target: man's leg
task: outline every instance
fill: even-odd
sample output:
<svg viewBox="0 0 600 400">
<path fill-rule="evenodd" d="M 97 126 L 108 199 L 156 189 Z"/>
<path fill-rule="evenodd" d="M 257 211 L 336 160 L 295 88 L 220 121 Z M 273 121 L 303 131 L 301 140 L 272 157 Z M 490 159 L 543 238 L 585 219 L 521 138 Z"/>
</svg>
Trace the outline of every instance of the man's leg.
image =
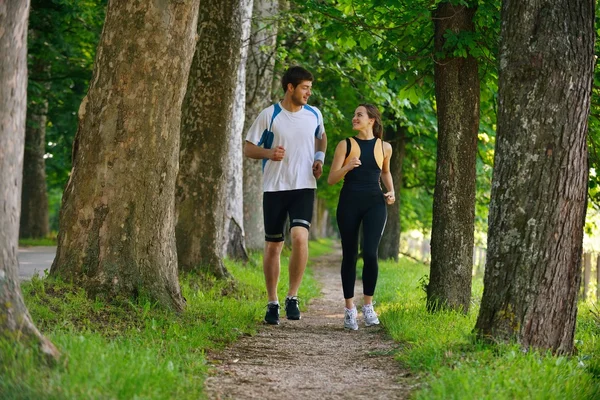
<svg viewBox="0 0 600 400">
<path fill-rule="evenodd" d="M 298 291 L 301 283 L 306 266 L 308 257 L 308 231 L 305 227 L 299 226 L 291 227 L 291 234 L 292 250 L 289 263 L 289 284 L 288 297 L 297 296 Z"/>
<path fill-rule="evenodd" d="M 290 231 L 292 246 L 292 250 L 289 263 L 289 286 L 285 304 L 286 314 L 287 318 L 291 320 L 300 320 L 299 302 L 297 296 L 298 292 L 306 266 L 308 257 L 308 231 L 310 227 L 313 210 L 314 197 L 315 193 L 314 189 L 301 189 L 293 192 L 294 196 L 293 201 L 289 209 L 289 215 L 291 228 Z"/>
<path fill-rule="evenodd" d="M 263 268 L 268 298 L 268 302 L 273 302 L 278 301 L 277 290 L 277 286 L 280 273 L 280 256 L 284 242 L 269 242 L 265 242 L 265 247 L 263 261 Z"/>
<path fill-rule="evenodd" d="M 285 192 L 265 192 L 263 195 L 263 212 L 265 232 L 265 245 L 263 259 L 263 269 L 268 297 L 267 311 L 264 319 L 266 323 L 273 325 L 279 325 L 279 310 L 280 306 L 278 300 L 277 289 L 280 272 L 280 255 L 283 247 L 284 233 L 284 226 L 287 213 L 285 207 Z"/>
<path fill-rule="evenodd" d="M 286 196 L 285 192 L 265 192 L 263 195 L 263 211 L 265 235 L 265 243 L 263 259 L 263 269 L 268 297 L 268 302 L 278 302 L 277 287 L 280 272 L 280 255 L 283 247 L 284 233 L 284 226 L 287 216 L 287 212 L 285 207 L 286 201 Z"/>
</svg>

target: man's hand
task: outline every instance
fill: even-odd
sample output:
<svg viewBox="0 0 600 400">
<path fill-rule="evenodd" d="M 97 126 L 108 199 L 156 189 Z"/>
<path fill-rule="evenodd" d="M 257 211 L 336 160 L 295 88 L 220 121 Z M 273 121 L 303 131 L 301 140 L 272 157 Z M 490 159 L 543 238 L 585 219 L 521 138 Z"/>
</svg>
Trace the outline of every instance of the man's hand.
<svg viewBox="0 0 600 400">
<path fill-rule="evenodd" d="M 280 146 L 276 146 L 278 147 L 273 148 L 270 156 L 269 159 L 273 161 L 280 161 L 284 158 L 285 154 L 285 150 L 284 147 Z"/>
<path fill-rule="evenodd" d="M 314 161 L 312 169 L 313 173 L 313 176 L 317 179 L 319 179 L 322 174 L 323 170 L 323 164 L 321 161 L 317 160 L 318 161 Z"/>
</svg>

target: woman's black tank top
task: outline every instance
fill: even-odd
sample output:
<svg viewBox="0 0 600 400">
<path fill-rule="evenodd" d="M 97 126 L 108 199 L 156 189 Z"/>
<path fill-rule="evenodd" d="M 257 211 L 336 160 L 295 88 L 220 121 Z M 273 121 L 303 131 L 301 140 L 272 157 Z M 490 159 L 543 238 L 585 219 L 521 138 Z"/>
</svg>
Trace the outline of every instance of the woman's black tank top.
<svg viewBox="0 0 600 400">
<path fill-rule="evenodd" d="M 361 165 L 348 172 L 344 178 L 343 190 L 367 192 L 377 192 L 381 193 L 380 179 L 381 173 L 381 169 L 378 165 L 375 159 L 375 146 L 377 142 L 377 138 L 365 140 L 354 137 L 360 148 L 360 157 Z M 350 146 L 350 141 L 347 139 L 347 146 Z M 349 152 L 350 147 L 347 148 Z"/>
</svg>

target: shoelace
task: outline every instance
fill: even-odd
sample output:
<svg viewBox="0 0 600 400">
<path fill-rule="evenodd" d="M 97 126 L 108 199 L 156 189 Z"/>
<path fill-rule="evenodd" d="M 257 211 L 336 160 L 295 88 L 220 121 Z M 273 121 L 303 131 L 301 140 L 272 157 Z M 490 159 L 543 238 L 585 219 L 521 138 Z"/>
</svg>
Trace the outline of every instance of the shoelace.
<svg viewBox="0 0 600 400">
<path fill-rule="evenodd" d="M 376 314 L 375 313 L 373 308 L 371 307 L 365 307 L 365 309 L 363 311 L 366 317 L 369 318 L 375 317 Z"/>
</svg>

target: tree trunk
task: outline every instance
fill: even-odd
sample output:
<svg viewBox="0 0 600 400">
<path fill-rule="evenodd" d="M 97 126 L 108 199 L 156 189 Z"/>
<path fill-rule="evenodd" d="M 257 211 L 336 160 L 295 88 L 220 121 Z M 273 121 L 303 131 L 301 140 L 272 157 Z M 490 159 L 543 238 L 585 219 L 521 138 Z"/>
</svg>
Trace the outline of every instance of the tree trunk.
<svg viewBox="0 0 600 400">
<path fill-rule="evenodd" d="M 21 203 L 21 213 L 19 234 L 21 238 L 45 238 L 49 232 L 48 202 L 46 184 L 45 159 L 45 137 L 48 107 L 48 103 L 45 99 L 41 104 L 36 105 L 30 104 L 27 113 L 27 122 L 25 134 L 25 147 L 23 169 L 23 181 Z"/>
<path fill-rule="evenodd" d="M 123 2 L 114 0 L 109 2 L 103 31 L 97 52 L 95 69 L 88 93 L 79 108 L 79 125 L 73 148 L 73 169 L 63 196 L 57 252 L 50 274 L 74 282 L 85 288 L 90 295 L 127 296 L 148 295 L 162 305 L 181 311 L 185 304 L 179 288 L 175 239 L 174 193 L 178 164 L 181 107 L 194 48 L 195 31 L 198 12 L 198 0 L 187 2 L 163 2 L 147 1 Z"/>
<path fill-rule="evenodd" d="M 594 0 L 574 0 L 543 3 L 532 1 L 503 2 L 501 20 L 498 120 L 489 220 L 487 260 L 481 306 L 475 329 L 480 337 L 498 341 L 516 338 L 525 349 L 532 347 L 547 349 L 560 353 L 572 353 L 577 310 L 577 295 L 579 290 L 583 232 L 587 194 L 587 156 L 586 137 L 594 64 Z"/>
<path fill-rule="evenodd" d="M 596 263 L 596 302 L 599 303 L 600 303 L 600 254 L 597 258 Z"/>
<path fill-rule="evenodd" d="M 34 344 L 48 360 L 57 360 L 59 356 L 58 350 L 36 328 L 24 303 L 19 283 L 18 270 L 18 237 L 22 176 L 27 100 L 26 86 L 27 82 L 27 25 L 29 6 L 29 1 L 14 1 L 0 5 L 0 26 L 4 30 L 0 37 L 0 48 L 2 52 L 0 59 L 0 147 L 0 205 L 0 217 L 0 337 L 10 340 L 18 340 L 27 344 Z"/>
<path fill-rule="evenodd" d="M 309 240 L 316 240 L 327 236 L 327 226 L 329 223 L 329 213 L 324 199 L 322 199 L 315 195 L 311 227 L 309 233 Z"/>
<path fill-rule="evenodd" d="M 405 157 L 406 135 L 406 127 L 400 127 L 394 130 L 390 130 L 384 139 L 392 145 L 392 157 L 390 161 L 390 171 L 393 177 L 396 201 L 391 205 L 387 205 L 387 213 L 388 217 L 379 247 L 378 253 L 379 259 L 391 259 L 398 261 L 400 249 L 400 237 L 401 233 L 400 214 L 400 193 L 402 185 L 402 165 Z"/>
<path fill-rule="evenodd" d="M 585 301 L 589 293 L 590 284 L 591 276 L 591 253 L 584 253 L 583 272 L 583 283 L 582 300 Z"/>
<path fill-rule="evenodd" d="M 273 72 L 275 61 L 274 55 L 277 35 L 277 24 L 272 19 L 278 12 L 278 1 L 254 0 L 252 31 L 246 66 L 246 111 L 245 123 L 242 136 L 244 136 L 262 109 L 271 104 Z M 262 168 L 262 161 L 243 157 L 243 200 L 244 224 L 247 248 L 256 250 L 264 248 L 264 232 L 262 202 L 263 191 Z"/>
<path fill-rule="evenodd" d="M 243 35 L 244 0 L 203 0 L 198 26 L 198 41 L 192 64 L 183 110 L 181 133 L 180 171 L 177 181 L 177 248 L 181 270 L 190 271 L 200 268 L 207 270 L 217 277 L 225 277 L 229 275 L 223 263 L 223 230 L 225 214 L 226 175 L 229 155 L 229 136 L 232 131 L 233 108 L 235 101 Z"/>
<path fill-rule="evenodd" d="M 430 278 L 427 290 L 427 309 L 434 311 L 440 308 L 448 308 L 466 313 L 469 309 L 470 303 L 473 260 L 476 170 L 477 138 L 479 123 L 479 103 L 480 89 L 477 60 L 468 54 L 467 58 L 448 56 L 435 62 L 435 86 L 438 121 L 438 142 L 436 180 L 433 204 L 433 219 L 431 239 L 431 255 Z M 435 29 L 435 52 L 442 52 L 446 40 L 444 36 L 448 29 L 457 34 L 474 31 L 473 19 L 476 9 L 463 6 L 455 6 L 447 2 L 440 4 L 433 14 Z"/>
<path fill-rule="evenodd" d="M 228 135 L 230 141 L 229 146 L 227 176 L 226 180 L 227 184 L 224 225 L 225 238 L 223 252 L 230 258 L 246 262 L 250 259 L 246 251 L 243 210 L 243 144 L 245 115 L 246 79 L 246 63 L 248 52 L 248 42 L 250 34 L 252 7 L 252 0 L 243 0 L 241 7 L 241 24 L 242 36 L 240 50 L 240 60 L 237 77 L 236 94 L 234 101 L 231 131 Z"/>
</svg>

